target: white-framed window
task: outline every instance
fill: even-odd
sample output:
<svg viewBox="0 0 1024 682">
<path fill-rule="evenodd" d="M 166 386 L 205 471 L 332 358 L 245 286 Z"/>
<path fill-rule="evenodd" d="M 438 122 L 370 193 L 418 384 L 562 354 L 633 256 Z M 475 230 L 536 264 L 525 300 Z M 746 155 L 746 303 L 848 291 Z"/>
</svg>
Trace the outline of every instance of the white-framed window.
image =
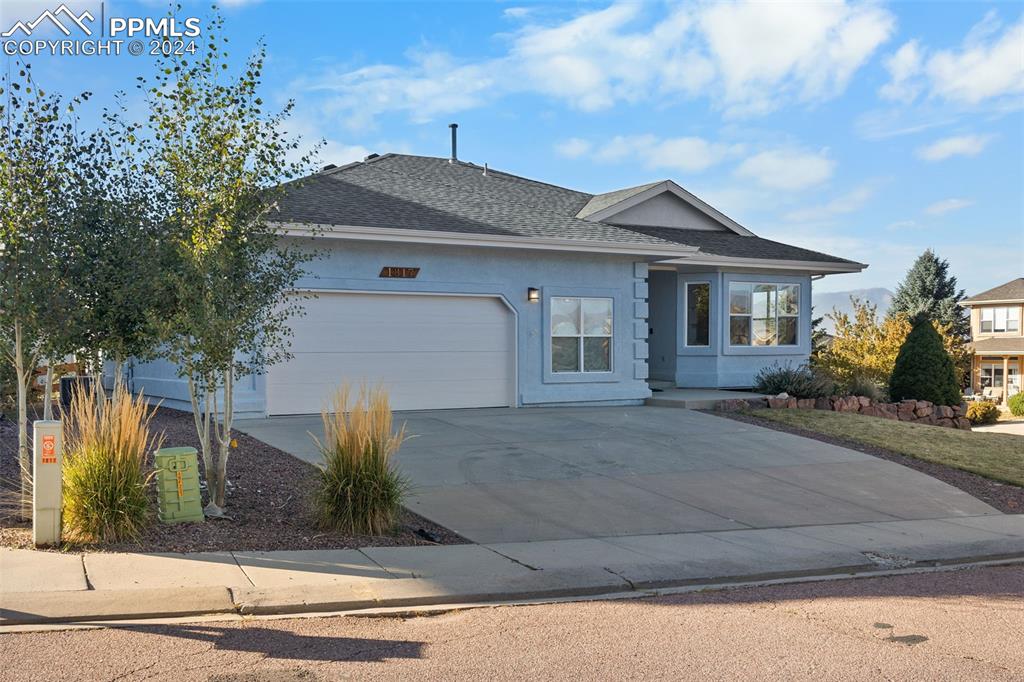
<svg viewBox="0 0 1024 682">
<path fill-rule="evenodd" d="M 554 373 L 612 372 L 613 302 L 611 298 L 552 297 L 550 301 L 551 368 Z"/>
<path fill-rule="evenodd" d="M 980 332 L 985 333 L 1014 332 L 1020 331 L 1020 308 L 1015 306 L 1013 307 L 994 307 L 982 308 L 980 314 Z"/>
<path fill-rule="evenodd" d="M 771 284 L 740 282 L 731 282 L 729 288 L 728 310 L 729 314 L 729 341 L 731 346 L 796 346 L 799 341 L 799 302 L 800 286 L 796 284 Z"/>
<path fill-rule="evenodd" d="M 980 367 L 980 384 L 982 388 L 1003 388 L 1005 383 L 1003 372 L 1003 365 L 1001 359 L 994 362 L 981 362 Z M 1011 363 L 1007 368 L 1009 376 L 1009 382 L 1011 389 L 1016 389 L 1012 392 L 1018 391 L 1020 387 L 1020 376 L 1018 372 L 1018 367 Z"/>
<path fill-rule="evenodd" d="M 689 347 L 706 347 L 710 345 L 710 282 L 687 282 L 685 288 L 685 345 Z"/>
</svg>

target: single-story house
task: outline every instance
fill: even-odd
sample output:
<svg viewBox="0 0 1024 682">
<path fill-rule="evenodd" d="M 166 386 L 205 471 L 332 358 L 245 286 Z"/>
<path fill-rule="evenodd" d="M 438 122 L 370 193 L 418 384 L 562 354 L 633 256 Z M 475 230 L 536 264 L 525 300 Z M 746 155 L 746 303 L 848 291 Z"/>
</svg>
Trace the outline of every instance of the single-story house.
<svg viewBox="0 0 1024 682">
<path fill-rule="evenodd" d="M 805 363 L 811 348 L 811 281 L 824 275 L 861 271 L 865 264 L 761 238 L 669 179 L 598 195 L 573 190 L 457 160 L 399 154 L 371 155 L 361 162 L 324 169 L 286 194 L 272 218 L 289 236 L 315 236 L 326 256 L 311 263 L 299 289 L 317 294 L 305 303 L 306 314 L 293 320 L 292 359 L 238 385 L 235 404 L 240 415 L 316 414 L 339 383 L 381 382 L 389 389 L 394 409 L 638 404 L 652 395 L 648 380 L 657 379 L 683 387 L 750 387 L 759 370 L 775 363 Z M 189 408 L 184 385 L 170 365 L 158 362 L 133 367 L 133 385 L 173 407 Z"/>
<path fill-rule="evenodd" d="M 998 401 L 1003 401 L 1022 390 L 1021 379 L 1024 374 L 1024 327 L 1021 322 L 1024 317 L 1024 277 L 1020 277 L 963 300 L 959 303 L 970 310 L 972 343 L 970 347 L 973 354 L 972 361 L 971 386 L 973 393 L 986 395 Z"/>
</svg>

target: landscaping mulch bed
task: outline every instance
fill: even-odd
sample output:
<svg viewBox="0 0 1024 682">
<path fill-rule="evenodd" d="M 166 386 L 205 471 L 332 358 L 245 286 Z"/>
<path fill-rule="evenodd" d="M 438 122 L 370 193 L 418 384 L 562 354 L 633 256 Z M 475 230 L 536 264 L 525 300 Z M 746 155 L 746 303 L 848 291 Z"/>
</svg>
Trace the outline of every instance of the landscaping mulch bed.
<svg viewBox="0 0 1024 682">
<path fill-rule="evenodd" d="M 1024 513 L 1024 487 L 999 482 L 970 472 L 936 463 L 926 461 L 878 447 L 827 435 L 814 431 L 759 418 L 746 413 L 704 410 L 709 414 L 812 439 L 854 450 L 899 464 L 926 474 L 955 487 L 988 504 L 1003 513 L 1016 514 Z"/>
<path fill-rule="evenodd" d="M 405 509 L 394 534 L 384 536 L 354 536 L 317 529 L 311 517 L 308 496 L 316 471 L 314 466 L 239 432 L 233 431 L 239 447 L 232 451 L 228 466 L 230 484 L 227 503 L 228 519 L 208 519 L 202 523 L 162 524 L 155 520 L 138 542 L 64 548 L 97 551 L 193 552 L 200 551 L 257 551 L 354 548 L 373 546 L 399 546 L 468 543 L 461 536 Z M 11 519 L 12 504 L 18 499 L 17 426 L 9 420 L 0 419 L 0 494 L 4 501 L 0 519 L 0 547 L 31 547 L 31 525 Z M 199 446 L 191 414 L 161 407 L 152 421 L 154 431 L 165 433 L 164 446 Z"/>
</svg>

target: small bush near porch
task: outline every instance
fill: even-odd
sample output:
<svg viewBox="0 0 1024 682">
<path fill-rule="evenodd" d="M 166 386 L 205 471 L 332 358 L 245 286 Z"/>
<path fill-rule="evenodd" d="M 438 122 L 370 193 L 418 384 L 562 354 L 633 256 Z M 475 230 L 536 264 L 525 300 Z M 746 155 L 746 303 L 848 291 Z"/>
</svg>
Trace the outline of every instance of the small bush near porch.
<svg viewBox="0 0 1024 682">
<path fill-rule="evenodd" d="M 778 423 L 869 446 L 878 447 L 922 460 L 936 463 L 974 473 L 998 481 L 1024 486 L 1024 449 L 1021 437 L 1009 434 L 962 431 L 906 422 L 883 420 L 868 416 L 817 410 L 772 410 L 764 409 L 751 412 L 753 416 Z"/>
</svg>

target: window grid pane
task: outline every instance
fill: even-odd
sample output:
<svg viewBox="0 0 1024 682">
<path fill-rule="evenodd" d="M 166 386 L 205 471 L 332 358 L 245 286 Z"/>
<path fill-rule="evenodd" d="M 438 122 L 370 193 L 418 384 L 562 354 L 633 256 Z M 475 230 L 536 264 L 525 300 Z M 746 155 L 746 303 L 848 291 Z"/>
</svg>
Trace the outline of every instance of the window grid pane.
<svg viewBox="0 0 1024 682">
<path fill-rule="evenodd" d="M 605 298 L 551 297 L 551 369 L 555 373 L 610 372 L 613 328 L 613 300 Z"/>
<path fill-rule="evenodd" d="M 730 345 L 783 346 L 799 345 L 799 300 L 800 284 L 756 284 L 731 282 L 730 287 L 729 303 L 730 321 Z"/>
</svg>

